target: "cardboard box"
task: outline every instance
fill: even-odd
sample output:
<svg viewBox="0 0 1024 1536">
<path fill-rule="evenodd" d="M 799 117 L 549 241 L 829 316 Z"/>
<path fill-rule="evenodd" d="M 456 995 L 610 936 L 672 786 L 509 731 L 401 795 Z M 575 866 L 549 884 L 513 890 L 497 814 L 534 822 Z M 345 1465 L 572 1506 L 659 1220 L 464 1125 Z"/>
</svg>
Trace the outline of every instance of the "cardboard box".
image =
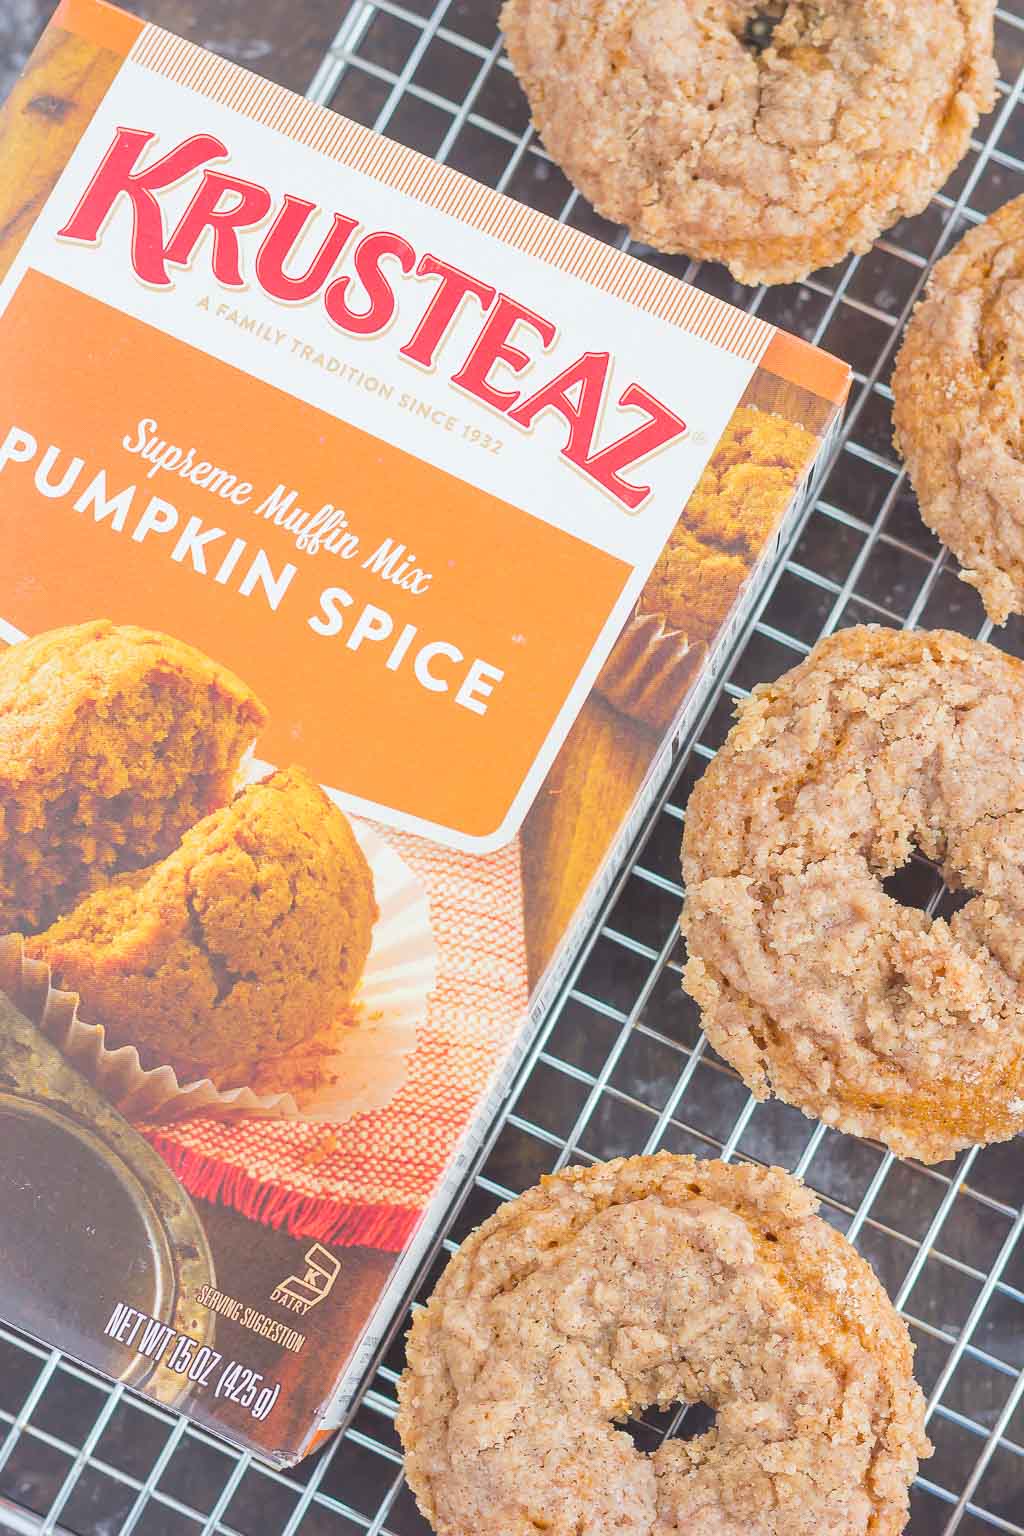
<svg viewBox="0 0 1024 1536">
<path fill-rule="evenodd" d="M 786 539 L 849 386 L 846 366 L 764 323 L 96 0 L 64 0 L 0 118 L 0 636 L 0 971 L 0 1135 L 0 1316 L 284 1465 L 339 1423 L 602 898 Z"/>
</svg>

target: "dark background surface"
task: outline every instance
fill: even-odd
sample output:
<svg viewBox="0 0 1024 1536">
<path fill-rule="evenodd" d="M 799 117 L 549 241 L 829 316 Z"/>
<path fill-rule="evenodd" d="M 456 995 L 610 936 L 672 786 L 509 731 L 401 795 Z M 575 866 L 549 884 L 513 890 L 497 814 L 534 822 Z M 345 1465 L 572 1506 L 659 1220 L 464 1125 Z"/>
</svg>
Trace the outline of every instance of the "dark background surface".
<svg viewBox="0 0 1024 1536">
<path fill-rule="evenodd" d="M 299 92 L 305 90 L 347 7 L 347 0 L 303 0 L 299 3 L 277 0 L 120 0 L 122 8 L 188 38 Z M 55 8 L 58 0 L 0 0 L 0 100 L 4 97 Z"/>
</svg>

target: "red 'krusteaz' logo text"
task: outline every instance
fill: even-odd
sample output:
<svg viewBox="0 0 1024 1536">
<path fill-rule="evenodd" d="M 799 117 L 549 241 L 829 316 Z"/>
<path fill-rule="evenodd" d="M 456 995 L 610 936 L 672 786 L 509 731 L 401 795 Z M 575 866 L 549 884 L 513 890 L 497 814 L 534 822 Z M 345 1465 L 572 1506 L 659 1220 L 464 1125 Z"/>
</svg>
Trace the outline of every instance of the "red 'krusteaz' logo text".
<svg viewBox="0 0 1024 1536">
<path fill-rule="evenodd" d="M 118 199 L 129 199 L 133 217 L 131 260 L 136 276 L 156 289 L 173 287 L 171 268 L 189 266 L 207 230 L 213 275 L 224 288 L 240 288 L 252 279 L 274 300 L 297 305 L 319 297 L 330 323 L 352 336 L 371 337 L 384 332 L 399 313 L 398 289 L 404 277 L 437 279 L 423 312 L 399 351 L 403 358 L 433 369 L 456 318 L 468 306 L 475 306 L 481 321 L 473 342 L 449 374 L 452 383 L 528 431 L 545 412 L 563 418 L 568 432 L 560 455 L 628 509 L 639 509 L 652 488 L 627 476 L 643 459 L 686 434 L 686 422 L 636 381 L 625 385 L 612 410 L 604 408 L 613 364 L 607 350 L 586 351 L 531 393 L 498 385 L 490 376 L 499 363 L 516 376 L 537 360 L 526 348 L 528 338 L 541 353 L 553 347 L 559 332 L 555 323 L 490 284 L 430 252 L 419 253 L 403 235 L 385 230 L 365 230 L 355 216 L 335 212 L 318 248 L 301 273 L 291 270 L 290 260 L 310 223 L 324 211 L 309 200 L 286 193 L 278 202 L 264 185 L 211 168 L 210 162 L 228 157 L 228 146 L 211 134 L 195 134 L 144 168 L 139 163 L 155 135 L 143 129 L 120 128 L 60 237 L 95 245 Z M 192 198 L 173 228 L 168 228 L 158 194 L 201 170 L 203 174 Z M 618 416 L 622 432 L 614 440 L 599 444 L 602 420 Z M 253 230 L 270 219 L 253 258 Z M 343 260 L 352 272 L 337 272 Z"/>
</svg>

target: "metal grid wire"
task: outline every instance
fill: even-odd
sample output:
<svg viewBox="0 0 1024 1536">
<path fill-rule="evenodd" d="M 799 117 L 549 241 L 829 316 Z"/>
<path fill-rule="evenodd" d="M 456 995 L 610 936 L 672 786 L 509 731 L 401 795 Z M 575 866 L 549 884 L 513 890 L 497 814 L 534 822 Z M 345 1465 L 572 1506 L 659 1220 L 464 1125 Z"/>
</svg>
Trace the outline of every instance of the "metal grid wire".
<svg viewBox="0 0 1024 1536">
<path fill-rule="evenodd" d="M 1018 621 L 992 636 L 979 603 L 923 526 L 891 444 L 889 372 L 897 336 L 933 262 L 969 226 L 1024 189 L 1024 0 L 998 11 L 999 101 L 954 179 L 923 216 L 898 226 L 867 255 L 784 290 L 741 290 L 721 268 L 641 255 L 846 357 L 857 369 L 854 396 L 831 470 L 701 726 L 697 745 L 679 766 L 519 1082 L 424 1278 L 425 1295 L 456 1242 L 500 1202 L 564 1163 L 663 1148 L 782 1164 L 800 1174 L 821 1197 L 824 1217 L 846 1232 L 874 1266 L 912 1328 L 936 1452 L 913 1491 L 910 1536 L 1024 1534 L 1024 1157 L 1020 1143 L 969 1152 L 936 1169 L 897 1160 L 876 1145 L 838 1135 L 778 1104 L 758 1105 L 700 1035 L 694 1008 L 680 992 L 678 849 L 687 791 L 725 735 L 734 701 L 797 662 L 821 634 L 855 622 L 954 628 L 1024 655 L 1024 626 Z M 0 1527 L 86 1536 L 346 1536 L 415 1536 L 427 1530 L 405 1486 L 393 1422 L 401 1343 L 391 1345 L 345 1434 L 291 1473 L 278 1473 L 59 1356 L 0 1327 Z M 627 247 L 629 241 L 579 199 L 539 145 L 497 37 L 495 0 L 353 0 L 308 94 L 585 230 Z M 899 896 L 934 913 L 946 896 L 932 868 L 916 860 L 901 874 Z M 694 1428 L 695 1411 L 647 1415 L 631 1429 L 642 1449 Z"/>
</svg>

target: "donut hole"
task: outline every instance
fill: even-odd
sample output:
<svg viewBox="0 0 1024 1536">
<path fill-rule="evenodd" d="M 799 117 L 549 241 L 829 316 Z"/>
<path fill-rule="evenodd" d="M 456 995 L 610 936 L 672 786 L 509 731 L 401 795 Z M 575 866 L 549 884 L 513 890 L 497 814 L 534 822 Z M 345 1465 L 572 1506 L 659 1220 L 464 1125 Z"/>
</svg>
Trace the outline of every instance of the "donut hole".
<svg viewBox="0 0 1024 1536">
<path fill-rule="evenodd" d="M 944 881 L 937 867 L 915 850 L 909 860 L 881 881 L 882 888 L 889 897 L 905 908 L 928 911 L 933 909 L 944 887 Z"/>
<path fill-rule="evenodd" d="M 779 3 L 769 3 L 758 6 L 747 20 L 740 35 L 742 45 L 756 54 L 762 53 L 772 45 L 775 30 L 785 13 L 786 7 L 785 0 L 779 0 Z"/>
<path fill-rule="evenodd" d="M 717 1412 L 708 1404 L 701 1402 L 685 1405 L 685 1409 L 675 1426 L 665 1438 L 686 1441 L 695 1440 L 707 1434 L 717 1425 Z"/>
<path fill-rule="evenodd" d="M 950 889 L 940 867 L 915 848 L 907 862 L 880 881 L 882 888 L 887 895 L 905 908 L 926 912 L 929 916 L 947 921 L 973 899 L 976 893 L 966 888 Z"/>
<path fill-rule="evenodd" d="M 968 905 L 975 898 L 977 893 L 967 889 L 951 890 L 947 888 L 943 893 L 935 910 L 935 916 L 942 919 L 948 923 L 954 915 Z"/>
<path fill-rule="evenodd" d="M 714 1428 L 717 1421 L 716 1411 L 707 1403 L 676 1400 L 663 1409 L 651 1407 L 636 1412 L 633 1416 L 615 1426 L 629 1435 L 639 1453 L 650 1455 L 669 1440 L 692 1441 L 698 1439 Z"/>
</svg>

